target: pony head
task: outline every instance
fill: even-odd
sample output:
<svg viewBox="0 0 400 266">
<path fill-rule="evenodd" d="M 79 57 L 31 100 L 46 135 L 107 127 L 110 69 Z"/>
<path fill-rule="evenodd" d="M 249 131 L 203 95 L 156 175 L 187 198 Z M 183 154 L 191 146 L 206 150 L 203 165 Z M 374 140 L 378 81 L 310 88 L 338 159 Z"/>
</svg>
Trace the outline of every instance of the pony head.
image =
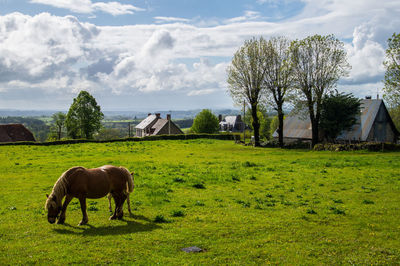
<svg viewBox="0 0 400 266">
<path fill-rule="evenodd" d="M 47 194 L 47 200 L 45 206 L 45 207 L 48 212 L 48 216 L 47 214 L 48 220 L 48 222 L 52 224 L 55 223 L 56 219 L 58 218 L 61 211 L 61 205 L 59 205 L 57 199 L 56 195 L 53 195 L 53 194 L 49 196 Z"/>
</svg>

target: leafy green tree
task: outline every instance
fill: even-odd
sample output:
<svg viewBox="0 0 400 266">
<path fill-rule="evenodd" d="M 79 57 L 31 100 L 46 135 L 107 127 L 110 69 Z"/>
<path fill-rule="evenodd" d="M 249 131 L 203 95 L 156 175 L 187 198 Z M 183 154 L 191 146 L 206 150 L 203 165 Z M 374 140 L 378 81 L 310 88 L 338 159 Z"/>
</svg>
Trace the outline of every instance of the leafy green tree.
<svg viewBox="0 0 400 266">
<path fill-rule="evenodd" d="M 191 131 L 195 133 L 217 133 L 219 130 L 219 121 L 217 117 L 210 111 L 212 110 L 204 109 L 198 114 L 197 114 L 193 122 L 193 124 L 191 128 Z"/>
<path fill-rule="evenodd" d="M 397 107 L 393 107 L 389 109 L 389 112 L 392 119 L 397 129 L 400 130 L 400 105 L 395 106 Z"/>
<path fill-rule="evenodd" d="M 94 97 L 85 91 L 81 91 L 76 98 L 74 98 L 73 102 L 67 114 L 65 123 L 67 128 L 68 135 L 72 138 L 82 138 L 91 139 L 94 133 L 98 131 L 101 127 L 101 121 L 104 116 L 101 110 Z"/>
<path fill-rule="evenodd" d="M 385 94 L 384 96 L 392 108 L 393 107 L 400 106 L 400 34 L 393 33 L 392 37 L 388 39 L 388 47 L 386 51 L 386 59 L 387 59 L 384 63 L 386 70 L 384 81 L 385 86 L 383 90 L 384 90 Z"/>
<path fill-rule="evenodd" d="M 260 126 L 260 139 L 264 139 L 269 140 L 270 138 L 270 133 L 269 135 L 270 129 L 270 124 L 272 119 L 268 117 L 268 114 L 266 109 L 263 105 L 259 105 L 258 108 L 257 112 L 257 116 L 259 120 Z M 245 121 L 246 125 L 250 125 L 250 129 L 254 130 L 252 126 L 253 122 L 251 110 L 247 110 L 245 114 L 244 123 Z"/>
<path fill-rule="evenodd" d="M 295 85 L 297 89 L 298 100 L 305 101 L 307 106 L 312 128 L 312 147 L 319 142 L 319 125 L 322 108 L 322 102 L 325 95 L 332 91 L 341 77 L 347 75 L 350 66 L 347 61 L 346 52 L 344 48 L 344 44 L 332 35 L 322 36 L 318 35 L 314 35 L 301 40 L 293 41 L 291 47 L 291 53 L 294 70 L 293 70 Z"/>
<path fill-rule="evenodd" d="M 266 46 L 266 42 L 263 38 L 257 39 L 253 38 L 253 39 L 245 41 L 244 45 L 235 53 L 231 63 L 227 69 L 228 77 L 227 81 L 228 83 L 228 91 L 236 105 L 242 106 L 245 101 L 250 108 L 252 115 L 252 124 L 255 141 L 254 146 L 260 146 L 260 122 L 257 113 L 257 108 L 261 98 L 265 95 L 265 90 L 262 89 L 266 70 L 264 57 Z"/>
<path fill-rule="evenodd" d="M 66 115 L 65 114 L 61 112 L 58 112 L 52 115 L 52 120 L 54 128 L 56 132 L 57 139 L 60 140 L 62 137 L 62 133 L 65 126 Z"/>
<path fill-rule="evenodd" d="M 325 96 L 322 103 L 322 109 L 320 121 L 320 127 L 325 137 L 328 141 L 333 142 L 340 133 L 345 130 L 349 130 L 357 121 L 357 116 L 360 112 L 360 100 L 356 98 L 351 94 L 339 93 L 336 89 L 336 92 Z"/>
</svg>

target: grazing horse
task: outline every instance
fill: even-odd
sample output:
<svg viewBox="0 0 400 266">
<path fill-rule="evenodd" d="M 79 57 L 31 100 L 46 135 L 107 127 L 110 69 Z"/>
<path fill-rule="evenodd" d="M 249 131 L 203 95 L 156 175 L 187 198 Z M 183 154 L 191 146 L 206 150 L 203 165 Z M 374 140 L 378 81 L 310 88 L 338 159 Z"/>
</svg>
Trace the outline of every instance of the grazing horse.
<svg viewBox="0 0 400 266">
<path fill-rule="evenodd" d="M 121 219 L 123 216 L 123 204 L 129 193 L 133 192 L 134 184 L 133 174 L 123 167 L 118 167 L 106 165 L 101 167 L 92 169 L 87 169 L 83 167 L 74 167 L 64 172 L 56 182 L 51 193 L 47 198 L 45 207 L 48 212 L 48 219 L 49 223 L 54 223 L 58 217 L 57 223 L 62 224 L 65 222 L 67 206 L 74 197 L 78 198 L 80 202 L 83 217 L 79 224 L 80 225 L 88 224 L 88 216 L 86 210 L 86 198 L 96 199 L 111 194 L 115 202 L 115 210 L 110 219 Z M 65 197 L 64 203 L 62 205 L 62 199 Z"/>
</svg>

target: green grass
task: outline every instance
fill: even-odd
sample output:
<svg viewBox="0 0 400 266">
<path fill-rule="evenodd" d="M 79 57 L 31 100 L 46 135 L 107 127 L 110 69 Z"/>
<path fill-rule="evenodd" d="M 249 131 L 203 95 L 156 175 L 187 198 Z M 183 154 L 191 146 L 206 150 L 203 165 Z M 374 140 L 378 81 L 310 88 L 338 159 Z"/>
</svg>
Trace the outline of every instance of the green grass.
<svg viewBox="0 0 400 266">
<path fill-rule="evenodd" d="M 236 145 L 231 141 L 201 139 L 190 141 L 162 141 L 78 144 L 53 146 L 1 146 L 0 152 L 0 264 L 140 264 L 210 265 L 221 264 L 265 264 L 269 263 L 292 264 L 399 264 L 400 258 L 400 153 L 338 152 L 314 152 L 298 150 L 267 149 Z M 78 199 L 74 199 L 69 206 L 65 225 L 48 224 L 44 208 L 45 194 L 50 192 L 59 175 L 72 166 L 98 167 L 105 164 L 122 165 L 135 172 L 135 189 L 130 198 L 134 216 L 130 217 L 125 207 L 125 218 L 120 221 L 109 221 L 108 202 L 106 198 L 88 201 L 89 225 L 78 227 L 81 215 Z M 184 253 L 181 248 L 197 246 L 206 251 L 194 254 Z"/>
</svg>

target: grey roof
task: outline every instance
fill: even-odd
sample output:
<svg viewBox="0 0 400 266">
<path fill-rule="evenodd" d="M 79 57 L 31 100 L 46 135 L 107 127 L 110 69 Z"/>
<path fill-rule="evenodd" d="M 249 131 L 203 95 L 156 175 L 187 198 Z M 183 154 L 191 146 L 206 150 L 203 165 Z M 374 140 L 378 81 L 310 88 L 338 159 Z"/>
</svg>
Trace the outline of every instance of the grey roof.
<svg viewBox="0 0 400 266">
<path fill-rule="evenodd" d="M 160 130 L 168 123 L 168 120 L 166 119 L 158 119 L 156 123 L 152 126 L 152 129 L 154 129 L 154 131 L 153 135 L 157 135 Z"/>
<path fill-rule="evenodd" d="M 237 116 L 227 116 L 218 124 L 223 125 L 233 125 L 231 126 L 235 127 L 237 123 L 238 124 L 243 123 L 243 120 L 242 122 L 241 117 L 239 120 L 240 115 L 235 115 Z"/>
<path fill-rule="evenodd" d="M 144 129 L 150 125 L 155 119 L 157 119 L 156 115 L 149 115 L 136 126 L 135 127 L 135 128 L 140 129 Z"/>
<path fill-rule="evenodd" d="M 302 139 L 311 139 L 312 137 L 311 124 L 309 117 L 304 117 L 304 114 L 300 114 L 296 113 L 297 114 L 289 114 L 284 121 L 283 131 L 283 135 L 285 138 Z M 278 137 L 278 134 L 276 130 L 273 134 L 273 137 Z"/>
<path fill-rule="evenodd" d="M 358 119 L 357 124 L 355 124 L 351 130 L 343 132 L 338 136 L 338 139 L 344 139 L 357 140 L 366 141 L 370 132 L 381 105 L 383 101 L 379 99 L 374 100 L 370 99 L 366 99 L 361 101 L 361 114 Z"/>
<path fill-rule="evenodd" d="M 224 119 L 224 121 L 228 123 L 233 125 L 235 124 L 237 120 L 237 116 L 226 116 Z"/>
<path fill-rule="evenodd" d="M 357 119 L 358 121 L 351 130 L 343 132 L 338 136 L 338 139 L 347 140 L 357 140 L 366 141 L 373 125 L 376 117 L 383 102 L 381 99 L 362 99 L 361 102 L 361 114 Z M 312 139 L 311 123 L 309 117 L 304 115 L 304 109 L 299 113 L 290 113 L 284 121 L 283 134 L 284 138 L 303 139 Z M 277 131 L 273 132 L 273 137 L 278 137 Z M 389 121 L 393 124 L 391 120 Z"/>
</svg>

